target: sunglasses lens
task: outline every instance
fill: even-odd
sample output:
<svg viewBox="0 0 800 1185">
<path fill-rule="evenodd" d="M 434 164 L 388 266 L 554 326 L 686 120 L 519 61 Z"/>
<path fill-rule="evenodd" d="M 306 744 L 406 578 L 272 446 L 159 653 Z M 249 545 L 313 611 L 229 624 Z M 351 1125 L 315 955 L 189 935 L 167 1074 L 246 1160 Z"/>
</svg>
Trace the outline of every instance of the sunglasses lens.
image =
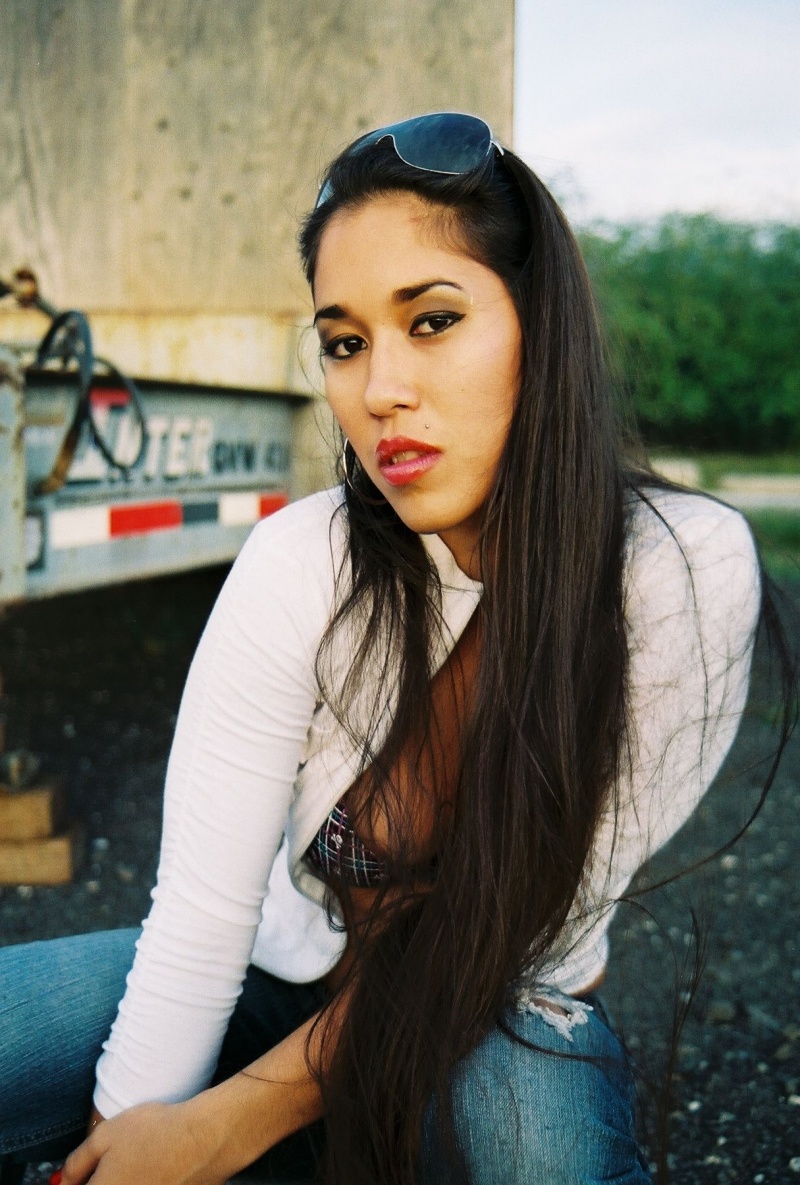
<svg viewBox="0 0 800 1185">
<path fill-rule="evenodd" d="M 408 120 L 384 129 L 383 134 L 392 136 L 398 155 L 408 164 L 424 170 L 452 174 L 466 173 L 480 165 L 489 154 L 492 138 L 489 126 L 477 117 L 455 113 L 441 113 Z"/>
<path fill-rule="evenodd" d="M 387 138 L 391 138 L 396 153 L 406 164 L 425 171 L 456 175 L 467 173 L 481 165 L 487 158 L 494 143 L 490 127 L 481 118 L 459 113 L 436 113 L 410 119 L 372 131 L 355 143 L 353 151 L 358 152 Z M 316 209 L 331 197 L 333 192 L 330 182 L 326 182 L 318 195 Z"/>
</svg>

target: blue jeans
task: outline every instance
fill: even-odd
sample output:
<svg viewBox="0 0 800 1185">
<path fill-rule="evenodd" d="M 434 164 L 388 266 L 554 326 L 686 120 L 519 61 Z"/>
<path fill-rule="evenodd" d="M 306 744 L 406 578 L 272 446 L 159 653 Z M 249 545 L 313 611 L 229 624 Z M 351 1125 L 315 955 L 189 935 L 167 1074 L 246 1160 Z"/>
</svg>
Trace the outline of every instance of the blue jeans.
<svg viewBox="0 0 800 1185">
<path fill-rule="evenodd" d="M 475 1185 L 532 1185 L 540 1180 L 550 1185 L 613 1181 L 619 1185 L 642 1185 L 650 1180 L 633 1131 L 633 1086 L 625 1054 L 596 1001 L 595 1006 L 566 1036 L 548 1020 L 546 1010 L 509 1012 L 506 1019 L 516 1034 L 554 1054 L 528 1051 L 496 1028 L 454 1072 L 453 1101 L 458 1142 Z M 0 949 L 0 1155 L 17 1160 L 60 1159 L 82 1139 L 91 1105 L 95 1064 L 114 1017 L 133 958 L 137 930 L 118 930 Z M 321 984 L 291 985 L 251 967 L 220 1055 L 217 1080 L 233 1074 L 273 1046 L 319 1008 L 326 995 Z M 258 1163 L 259 1180 L 300 1180 L 312 1177 L 323 1142 L 322 1124 L 315 1124 L 283 1142 Z M 433 1107 L 423 1129 L 421 1185 L 446 1185 L 459 1179 L 439 1145 Z M 589 1063 L 563 1054 L 593 1058 Z"/>
<path fill-rule="evenodd" d="M 523 1046 L 496 1027 L 455 1070 L 452 1088 L 453 1114 L 458 1144 L 470 1183 L 485 1185 L 598 1185 L 601 1181 L 623 1185 L 645 1185 L 651 1181 L 647 1163 L 637 1143 L 634 1123 L 635 1095 L 633 1079 L 627 1057 L 596 994 L 585 998 L 589 1012 L 578 1011 L 578 1024 L 561 1021 L 547 1006 L 531 1011 L 508 1010 L 503 1020 L 516 1036 L 537 1047 L 535 1051 Z M 423 1134 L 423 1162 L 420 1185 L 460 1185 L 466 1179 L 448 1160 L 435 1133 L 435 1109 L 430 1107 Z M 558 993 L 553 993 L 552 1004 L 558 1005 Z"/>
</svg>

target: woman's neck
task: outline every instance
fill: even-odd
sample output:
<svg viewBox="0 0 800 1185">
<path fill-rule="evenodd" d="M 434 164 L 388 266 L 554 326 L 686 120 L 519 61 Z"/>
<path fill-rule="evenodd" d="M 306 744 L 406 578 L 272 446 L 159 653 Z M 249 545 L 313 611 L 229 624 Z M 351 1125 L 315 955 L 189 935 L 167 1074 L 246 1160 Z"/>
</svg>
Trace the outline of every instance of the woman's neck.
<svg viewBox="0 0 800 1185">
<path fill-rule="evenodd" d="M 454 527 L 438 532 L 439 537 L 449 549 L 459 569 L 472 580 L 482 581 L 478 526 L 470 520 Z"/>
</svg>

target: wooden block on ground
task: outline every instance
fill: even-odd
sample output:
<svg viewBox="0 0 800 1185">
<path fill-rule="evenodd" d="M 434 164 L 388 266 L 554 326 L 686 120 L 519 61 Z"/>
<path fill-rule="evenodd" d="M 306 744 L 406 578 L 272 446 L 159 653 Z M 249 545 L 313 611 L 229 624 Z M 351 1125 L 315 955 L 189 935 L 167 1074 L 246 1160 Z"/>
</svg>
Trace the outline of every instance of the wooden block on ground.
<svg viewBox="0 0 800 1185">
<path fill-rule="evenodd" d="M 17 842 L 47 838 L 59 831 L 64 821 L 64 800 L 63 787 L 58 781 L 49 780 L 22 791 L 11 791 L 0 784 L 0 840 Z"/>
<path fill-rule="evenodd" d="M 0 842 L 0 884 L 7 885 L 25 884 L 34 885 L 56 885 L 70 882 L 81 860 L 83 847 L 83 835 L 79 825 L 73 824 L 68 831 L 61 835 L 48 838 L 23 842 Z"/>
</svg>

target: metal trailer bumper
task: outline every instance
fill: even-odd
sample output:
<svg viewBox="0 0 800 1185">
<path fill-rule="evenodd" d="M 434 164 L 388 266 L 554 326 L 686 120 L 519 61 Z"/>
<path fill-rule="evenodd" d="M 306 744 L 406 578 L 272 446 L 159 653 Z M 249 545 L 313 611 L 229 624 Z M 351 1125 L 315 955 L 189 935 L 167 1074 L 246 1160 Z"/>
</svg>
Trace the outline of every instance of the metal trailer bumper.
<svg viewBox="0 0 800 1185">
<path fill-rule="evenodd" d="M 39 494 L 36 489 L 49 474 L 71 419 L 76 391 L 68 376 L 29 372 L 24 385 L 11 353 L 0 352 L 0 526 L 4 545 L 0 557 L 0 602 L 35 598 L 231 561 L 256 522 L 316 484 L 303 469 L 302 441 L 309 436 L 315 409 L 310 399 L 276 393 L 212 388 L 194 384 L 140 382 L 147 419 L 147 444 L 141 461 L 127 477 L 105 462 L 85 424 L 63 486 L 53 493 Z M 134 426 L 125 391 L 98 382 L 92 392 L 93 418 L 117 456 L 123 455 Z"/>
</svg>

